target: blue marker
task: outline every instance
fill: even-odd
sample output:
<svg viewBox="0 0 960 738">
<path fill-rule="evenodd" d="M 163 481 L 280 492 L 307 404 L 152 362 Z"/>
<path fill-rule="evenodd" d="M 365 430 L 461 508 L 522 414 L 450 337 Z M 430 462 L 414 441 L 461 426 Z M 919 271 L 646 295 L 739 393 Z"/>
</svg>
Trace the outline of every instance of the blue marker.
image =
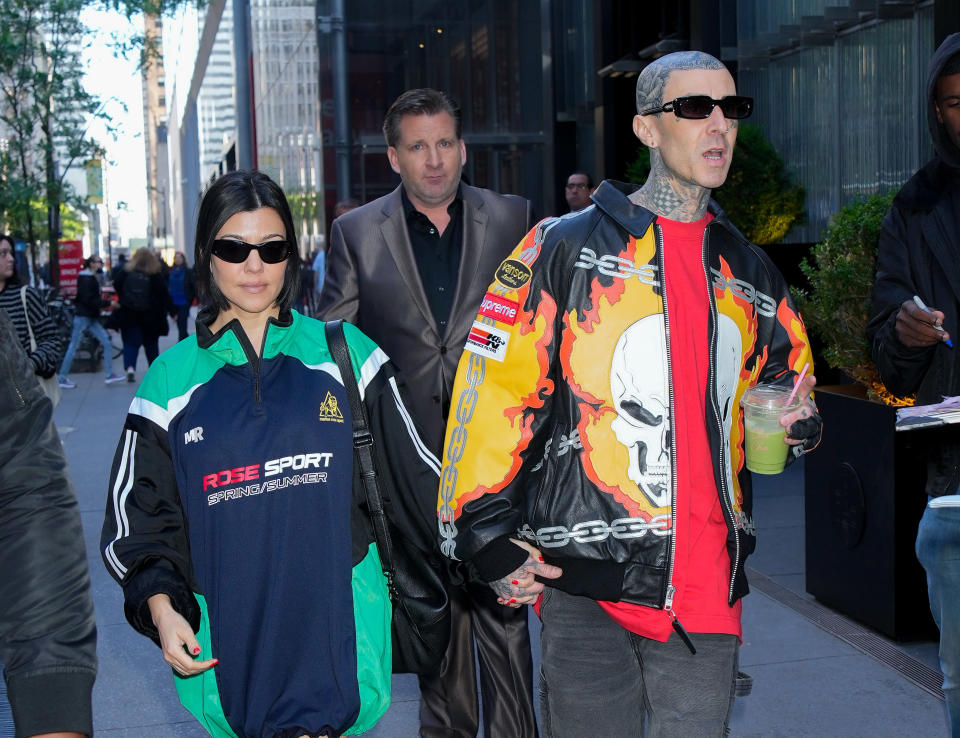
<svg viewBox="0 0 960 738">
<path fill-rule="evenodd" d="M 914 294 L 913 299 L 916 305 L 922 310 L 929 313 L 932 312 L 924 303 L 919 296 L 915 295 Z M 933 326 L 937 331 L 944 332 L 944 328 L 940 325 L 934 323 Z M 943 342 L 949 347 L 953 348 L 952 342 L 949 338 Z"/>
</svg>

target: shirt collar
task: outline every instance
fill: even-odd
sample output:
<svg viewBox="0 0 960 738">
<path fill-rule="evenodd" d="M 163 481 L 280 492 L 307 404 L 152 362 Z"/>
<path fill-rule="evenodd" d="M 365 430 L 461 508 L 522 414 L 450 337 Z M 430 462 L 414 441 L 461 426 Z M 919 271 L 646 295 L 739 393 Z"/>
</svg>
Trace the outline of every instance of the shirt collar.
<svg viewBox="0 0 960 738">
<path fill-rule="evenodd" d="M 401 196 L 404 213 L 407 220 L 418 215 L 426 216 L 415 207 L 407 195 L 405 187 L 401 186 Z M 454 198 L 448 206 L 447 212 L 452 216 L 462 207 L 462 182 L 459 184 Z"/>
</svg>

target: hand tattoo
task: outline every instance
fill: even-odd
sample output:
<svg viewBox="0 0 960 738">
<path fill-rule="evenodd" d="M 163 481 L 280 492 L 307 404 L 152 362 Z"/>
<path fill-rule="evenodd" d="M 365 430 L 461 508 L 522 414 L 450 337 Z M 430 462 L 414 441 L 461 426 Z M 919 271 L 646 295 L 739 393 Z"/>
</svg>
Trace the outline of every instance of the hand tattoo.
<svg viewBox="0 0 960 738">
<path fill-rule="evenodd" d="M 501 579 L 490 583 L 490 585 L 498 595 L 499 597 L 508 602 L 519 597 L 527 596 L 529 593 L 525 591 L 523 586 L 519 584 L 519 580 L 531 575 L 538 574 L 539 562 L 529 557 L 520 567 Z"/>
</svg>

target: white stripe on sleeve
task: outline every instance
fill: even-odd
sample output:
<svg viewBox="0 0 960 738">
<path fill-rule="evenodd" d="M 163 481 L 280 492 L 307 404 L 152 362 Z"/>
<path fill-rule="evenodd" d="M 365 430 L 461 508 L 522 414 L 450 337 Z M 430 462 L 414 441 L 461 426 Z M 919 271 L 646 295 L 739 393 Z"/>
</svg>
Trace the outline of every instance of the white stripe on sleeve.
<svg viewBox="0 0 960 738">
<path fill-rule="evenodd" d="M 125 509 L 126 499 L 133 485 L 134 473 L 134 465 L 133 461 L 138 433 L 128 429 L 125 433 L 124 445 L 117 477 L 112 492 L 112 498 L 117 532 L 116 536 L 105 549 L 105 556 L 112 566 L 115 572 L 122 578 L 128 570 L 120 561 L 114 550 L 114 544 L 130 534 L 129 522 Z"/>
<path fill-rule="evenodd" d="M 440 472 L 440 465 L 438 460 L 425 445 L 417 432 L 416 427 L 413 421 L 401 399 L 397 385 L 394 377 L 390 377 L 389 381 L 393 394 L 396 405 L 406 427 L 409 435 L 419 455 L 424 461 L 434 472 L 439 478 Z"/>
</svg>

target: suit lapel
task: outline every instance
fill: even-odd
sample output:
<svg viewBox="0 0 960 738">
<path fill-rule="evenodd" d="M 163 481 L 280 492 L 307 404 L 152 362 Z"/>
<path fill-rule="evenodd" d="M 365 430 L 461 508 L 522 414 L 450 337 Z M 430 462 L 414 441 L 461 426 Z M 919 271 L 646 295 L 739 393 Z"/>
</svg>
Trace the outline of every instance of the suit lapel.
<svg viewBox="0 0 960 738">
<path fill-rule="evenodd" d="M 481 257 L 485 244 L 488 216 L 483 198 L 475 188 L 462 184 L 461 188 L 463 205 L 462 222 L 463 239 L 457 285 L 445 335 L 457 335 L 464 332 L 463 323 L 472 324 L 478 305 L 467 304 L 470 286 L 476 279 Z"/>
<path fill-rule="evenodd" d="M 405 220 L 399 186 L 391 195 L 382 210 L 385 217 L 379 228 L 388 250 L 396 264 L 399 273 L 413 303 L 421 313 L 426 322 L 436 334 L 437 328 L 425 294 L 412 250 Z"/>
</svg>

